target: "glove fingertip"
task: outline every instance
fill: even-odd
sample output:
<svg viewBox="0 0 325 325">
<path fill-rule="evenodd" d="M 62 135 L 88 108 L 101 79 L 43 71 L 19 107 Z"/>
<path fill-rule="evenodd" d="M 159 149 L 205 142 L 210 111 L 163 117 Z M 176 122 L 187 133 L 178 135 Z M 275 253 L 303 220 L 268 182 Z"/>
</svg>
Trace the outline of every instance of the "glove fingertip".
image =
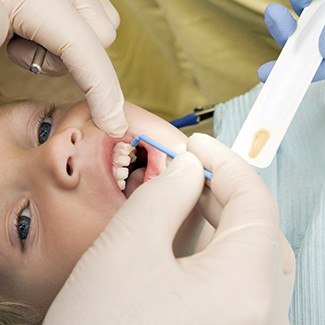
<svg viewBox="0 0 325 325">
<path fill-rule="evenodd" d="M 225 145 L 216 139 L 206 134 L 198 133 L 194 133 L 189 137 L 188 142 L 188 147 L 189 151 L 194 153 L 200 160 L 204 167 L 205 167 L 213 173 L 214 173 L 214 168 L 219 160 L 224 158 L 224 157 L 230 149 Z"/>
<path fill-rule="evenodd" d="M 202 166 L 200 163 L 198 158 L 193 154 L 187 151 L 185 152 L 179 153 L 173 161 L 174 167 L 175 168 L 177 169 L 181 167 L 182 168 L 187 168 L 188 165 L 190 165 L 194 168 L 202 168 Z"/>
<path fill-rule="evenodd" d="M 161 176 L 164 178 L 172 178 L 173 180 L 177 180 L 177 184 L 183 178 L 189 186 L 194 186 L 194 184 L 199 184 L 203 186 L 204 178 L 203 168 L 201 163 L 199 159 L 195 155 L 191 153 L 186 151 L 178 154 L 168 166 Z"/>
<path fill-rule="evenodd" d="M 195 132 L 189 138 L 189 142 L 192 143 L 198 143 L 208 141 L 210 141 L 211 136 L 207 135 L 207 134 Z M 215 142 L 219 142 L 218 140 L 213 138 L 214 143 Z"/>
<path fill-rule="evenodd" d="M 107 133 L 110 137 L 115 138 L 122 138 L 125 134 L 128 128 L 128 124 L 126 122 L 121 124 L 120 125 L 113 128 L 105 128 L 107 131 Z"/>
<path fill-rule="evenodd" d="M 264 64 L 259 68 L 257 72 L 259 80 L 264 83 L 265 83 L 274 66 L 275 62 L 276 61 L 271 61 Z"/>
<path fill-rule="evenodd" d="M 276 3 L 270 3 L 266 8 L 264 13 L 265 17 L 265 20 L 267 24 L 269 23 L 271 24 L 277 21 L 277 17 L 284 14 L 287 10 L 283 5 Z"/>
<path fill-rule="evenodd" d="M 93 117 L 94 122 L 97 126 L 98 128 L 107 133 L 110 137 L 115 138 L 122 138 L 125 134 L 128 128 L 128 124 L 123 112 L 123 110 L 120 115 L 114 118 L 107 119 L 106 121 L 103 121 L 97 118 Z"/>
<path fill-rule="evenodd" d="M 282 47 L 283 47 L 289 37 L 292 35 L 296 28 L 297 24 L 295 20 L 287 8 L 277 3 L 273 3 L 268 6 L 265 11 L 265 22 L 267 26 L 270 33 L 276 42 Z"/>
<path fill-rule="evenodd" d="M 273 6 L 277 6 L 279 4 L 270 3 L 272 4 L 269 4 L 266 8 L 264 12 L 264 20 L 267 26 L 267 27 L 271 27 L 273 25 L 274 21 L 272 14 Z"/>
<path fill-rule="evenodd" d="M 264 66 L 264 65 L 260 67 L 257 72 L 258 78 L 262 83 L 265 83 L 266 80 L 268 75 L 269 75 L 269 72 L 266 72 Z"/>
</svg>

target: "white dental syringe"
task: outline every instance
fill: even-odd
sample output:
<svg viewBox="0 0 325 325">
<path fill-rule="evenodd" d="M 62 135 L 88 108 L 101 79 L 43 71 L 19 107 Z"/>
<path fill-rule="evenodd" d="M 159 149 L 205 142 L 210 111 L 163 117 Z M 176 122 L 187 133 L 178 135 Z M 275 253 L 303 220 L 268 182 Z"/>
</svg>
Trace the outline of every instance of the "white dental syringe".
<svg viewBox="0 0 325 325">
<path fill-rule="evenodd" d="M 313 0 L 311 4 L 303 10 L 298 22 L 296 30 L 286 43 L 275 65 L 254 104 L 237 137 L 231 149 L 252 165 L 262 168 L 268 167 L 271 163 L 282 140 L 323 58 L 319 51 L 319 38 L 325 23 L 325 0 Z"/>
</svg>

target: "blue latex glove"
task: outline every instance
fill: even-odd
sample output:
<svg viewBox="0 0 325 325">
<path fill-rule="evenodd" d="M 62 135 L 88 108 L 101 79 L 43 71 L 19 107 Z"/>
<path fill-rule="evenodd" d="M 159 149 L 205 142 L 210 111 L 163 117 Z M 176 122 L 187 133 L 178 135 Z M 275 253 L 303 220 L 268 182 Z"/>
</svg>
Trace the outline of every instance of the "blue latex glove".
<svg viewBox="0 0 325 325">
<path fill-rule="evenodd" d="M 282 47 L 284 46 L 287 40 L 292 34 L 295 31 L 297 24 L 295 20 L 287 8 L 277 3 L 273 3 L 268 6 L 265 11 L 265 22 L 268 29 L 270 33 L 277 43 Z M 276 61 L 271 61 L 261 66 L 258 70 L 258 76 L 261 81 L 265 82 L 271 71 Z M 312 0 L 290 0 L 291 4 L 297 15 L 300 15 L 304 8 L 310 4 Z M 313 80 L 314 81 L 325 79 L 325 64 L 324 60 L 323 60 Z M 321 34 L 319 42 L 319 46 L 321 55 L 325 58 L 325 27 Z"/>
</svg>

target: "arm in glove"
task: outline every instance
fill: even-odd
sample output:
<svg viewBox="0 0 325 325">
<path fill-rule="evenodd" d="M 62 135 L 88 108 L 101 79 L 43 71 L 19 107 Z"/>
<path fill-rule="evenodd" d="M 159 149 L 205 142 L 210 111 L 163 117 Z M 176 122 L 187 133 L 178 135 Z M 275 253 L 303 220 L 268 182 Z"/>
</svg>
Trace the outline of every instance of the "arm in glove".
<svg viewBox="0 0 325 325">
<path fill-rule="evenodd" d="M 25 68 L 31 63 L 37 44 L 41 44 L 48 50 L 42 70 L 47 74 L 58 75 L 65 73 L 67 68 L 85 94 L 91 110 L 94 121 L 98 127 L 115 137 L 122 136 L 126 130 L 127 124 L 123 111 L 123 95 L 114 69 L 104 49 L 113 42 L 116 36 L 116 29 L 119 24 L 119 15 L 115 9 L 109 1 L 89 0 L 0 0 L 0 16 L 1 20 L 0 37 L 0 45 L 7 39 L 11 38 L 14 33 L 22 38 L 13 38 L 8 45 L 9 54 L 14 61 Z"/>
<path fill-rule="evenodd" d="M 84 254 L 50 308 L 43 324 L 185 324 L 288 324 L 288 311 L 293 287 L 294 273 L 294 257 L 287 242 L 278 229 L 276 205 L 267 187 L 253 169 L 227 148 L 209 136 L 195 135 L 190 138 L 189 147 L 213 173 L 211 192 L 218 204 L 217 211 L 222 207 L 218 228 L 211 243 L 201 252 L 191 256 L 175 259 L 172 249 L 172 243 L 176 232 L 199 198 L 203 187 L 202 165 L 192 153 L 180 154 L 162 175 L 139 187 L 120 210 L 91 248 Z"/>
<path fill-rule="evenodd" d="M 287 40 L 292 34 L 295 31 L 297 24 L 295 20 L 287 8 L 279 4 L 274 3 L 268 6 L 265 12 L 265 21 L 268 29 L 270 33 L 277 43 L 282 47 L 284 46 Z M 276 61 L 271 61 L 261 66 L 258 71 L 258 76 L 261 81 L 265 82 L 273 67 Z M 303 9 L 309 5 L 312 0 L 291 0 L 292 7 L 299 16 Z M 323 60 L 314 78 L 314 81 L 325 79 L 325 61 Z M 321 34 L 319 41 L 319 47 L 321 55 L 325 58 L 325 27 Z"/>
</svg>

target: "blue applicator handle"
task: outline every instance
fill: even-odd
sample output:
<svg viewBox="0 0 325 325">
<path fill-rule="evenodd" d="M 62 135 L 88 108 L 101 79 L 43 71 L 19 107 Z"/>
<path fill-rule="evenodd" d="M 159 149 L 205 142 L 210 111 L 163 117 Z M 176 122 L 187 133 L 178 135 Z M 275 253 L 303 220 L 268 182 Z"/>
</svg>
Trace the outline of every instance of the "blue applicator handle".
<svg viewBox="0 0 325 325">
<path fill-rule="evenodd" d="M 181 128 L 187 126 L 197 125 L 198 124 L 202 121 L 212 117 L 214 114 L 215 109 L 215 105 L 206 105 L 208 106 L 201 107 L 197 107 L 195 108 L 193 113 L 188 114 L 182 117 L 177 119 L 170 122 L 174 127 Z"/>
<path fill-rule="evenodd" d="M 131 145 L 132 147 L 136 147 L 140 141 L 143 141 L 155 148 L 164 153 L 172 159 L 176 157 L 176 153 L 168 148 L 152 139 L 145 135 L 138 135 L 132 140 Z M 206 179 L 211 180 L 212 178 L 212 174 L 210 170 L 204 169 L 204 175 Z"/>
<path fill-rule="evenodd" d="M 174 126 L 178 128 L 181 128 L 187 126 L 195 125 L 199 123 L 197 116 L 195 113 L 191 113 L 187 115 L 175 120 L 171 122 L 170 123 Z"/>
</svg>

